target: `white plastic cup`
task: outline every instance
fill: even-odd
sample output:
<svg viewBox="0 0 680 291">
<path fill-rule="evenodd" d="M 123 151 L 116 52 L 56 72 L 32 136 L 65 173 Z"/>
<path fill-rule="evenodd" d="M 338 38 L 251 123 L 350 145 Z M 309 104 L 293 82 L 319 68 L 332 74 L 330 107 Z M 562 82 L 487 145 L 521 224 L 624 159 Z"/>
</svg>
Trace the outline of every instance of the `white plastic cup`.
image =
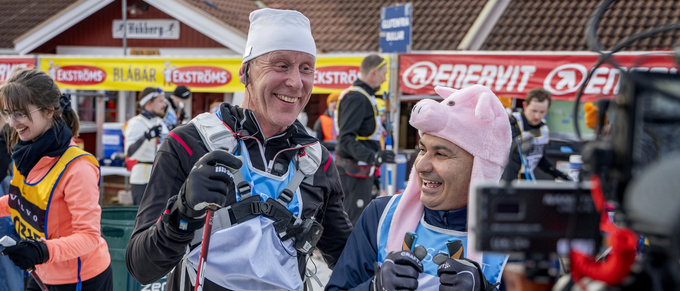
<svg viewBox="0 0 680 291">
<path fill-rule="evenodd" d="M 579 180 L 579 175 L 580 169 L 582 165 L 582 156 L 580 155 L 570 155 L 569 159 L 569 163 L 570 167 L 568 172 L 568 176 L 573 180 L 571 181 L 578 182 Z"/>
</svg>

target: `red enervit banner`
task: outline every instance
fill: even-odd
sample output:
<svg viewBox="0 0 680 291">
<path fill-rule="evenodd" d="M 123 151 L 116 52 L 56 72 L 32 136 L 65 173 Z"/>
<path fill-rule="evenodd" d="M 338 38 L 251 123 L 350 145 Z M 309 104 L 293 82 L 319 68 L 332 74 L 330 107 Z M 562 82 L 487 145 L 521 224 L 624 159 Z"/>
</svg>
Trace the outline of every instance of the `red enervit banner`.
<svg viewBox="0 0 680 291">
<path fill-rule="evenodd" d="M 6 80 L 10 77 L 13 71 L 17 68 L 34 68 L 36 63 L 36 58 L 14 57 L 2 57 L 0 60 L 0 85 L 5 84 Z"/>
<path fill-rule="evenodd" d="M 478 84 L 487 86 L 499 96 L 521 98 L 530 90 L 537 87 L 543 88 L 552 93 L 553 99 L 562 100 L 574 100 L 577 93 L 586 76 L 599 59 L 599 54 L 580 52 L 568 53 L 525 52 L 501 53 L 492 52 L 475 54 L 466 53 L 444 54 L 405 54 L 400 56 L 400 89 L 403 94 L 420 94 L 435 95 L 434 86 L 443 86 L 459 89 Z M 619 64 L 621 69 L 629 71 L 633 70 L 672 73 L 677 73 L 678 67 L 670 52 L 636 53 L 616 54 L 613 59 Z M 598 97 L 617 95 L 620 84 L 620 69 L 605 63 L 597 69 L 585 87 L 583 100 L 592 100 Z"/>
</svg>

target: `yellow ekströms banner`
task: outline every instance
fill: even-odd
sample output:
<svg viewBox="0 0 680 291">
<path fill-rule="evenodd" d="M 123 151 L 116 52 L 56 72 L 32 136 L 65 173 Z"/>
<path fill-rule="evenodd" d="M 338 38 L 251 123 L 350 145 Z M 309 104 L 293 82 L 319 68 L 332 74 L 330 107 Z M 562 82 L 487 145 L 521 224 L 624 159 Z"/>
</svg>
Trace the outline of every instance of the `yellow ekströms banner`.
<svg viewBox="0 0 680 291">
<path fill-rule="evenodd" d="M 57 82 L 59 87 L 63 89 L 98 90 L 117 90 L 140 91 L 147 87 L 159 87 L 165 90 L 173 90 L 178 85 L 184 85 L 196 92 L 231 92 L 244 91 L 244 86 L 238 81 L 238 71 L 242 61 L 238 58 L 189 58 L 137 57 L 132 56 L 115 58 L 91 57 L 55 57 L 40 57 L 40 69 L 46 72 Z"/>
<path fill-rule="evenodd" d="M 129 91 L 140 91 L 147 87 L 159 87 L 165 91 L 171 91 L 178 85 L 184 85 L 190 88 L 194 92 L 243 92 L 245 88 L 238 78 L 238 73 L 241 63 L 241 57 L 227 58 L 171 58 L 159 56 L 95 57 L 51 56 L 39 56 L 39 68 L 49 74 L 58 84 L 61 89 Z M 351 56 L 349 57 L 317 57 L 313 93 L 328 93 L 345 89 L 351 85 L 360 75 L 360 65 L 364 56 Z M 389 73 L 388 71 L 387 82 L 383 83 L 380 92 L 388 90 Z"/>
</svg>

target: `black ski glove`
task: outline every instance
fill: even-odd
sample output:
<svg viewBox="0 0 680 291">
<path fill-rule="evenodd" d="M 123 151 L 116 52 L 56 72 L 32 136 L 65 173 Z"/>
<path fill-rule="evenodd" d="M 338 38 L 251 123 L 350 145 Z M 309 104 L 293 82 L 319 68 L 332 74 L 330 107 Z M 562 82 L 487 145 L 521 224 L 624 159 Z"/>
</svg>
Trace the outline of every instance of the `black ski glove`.
<svg viewBox="0 0 680 291">
<path fill-rule="evenodd" d="M 47 246 L 43 241 L 37 240 L 21 240 L 14 246 L 5 247 L 1 255 L 7 255 L 14 264 L 21 269 L 26 270 L 32 269 L 36 265 L 46 263 L 49 259 L 49 254 Z"/>
<path fill-rule="evenodd" d="M 492 284 L 487 281 L 478 263 L 467 258 L 457 259 L 450 258 L 440 264 L 437 270 L 437 274 L 440 278 L 440 291 L 468 290 L 471 291 L 487 291 L 494 290 L 497 286 L 497 284 Z"/>
<path fill-rule="evenodd" d="M 208 207 L 223 207 L 236 202 L 234 183 L 232 174 L 240 169 L 242 165 L 242 161 L 226 151 L 222 150 L 216 150 L 206 154 L 196 162 L 178 195 L 176 205 L 182 215 L 194 219 L 203 217 Z"/>
<path fill-rule="evenodd" d="M 382 150 L 377 152 L 376 151 L 374 162 L 375 165 L 379 165 L 383 163 L 395 163 L 395 153 L 392 151 Z"/>
<path fill-rule="evenodd" d="M 160 136 L 161 131 L 162 129 L 162 125 L 158 125 L 148 129 L 150 130 L 144 133 L 146 139 L 149 140 L 156 137 Z"/>
<path fill-rule="evenodd" d="M 423 273 L 423 266 L 421 262 L 411 250 L 403 250 L 398 252 L 393 252 L 388 255 L 380 268 L 377 268 L 376 274 L 371 284 L 370 291 L 405 290 L 416 290 L 418 286 L 418 281 L 419 273 Z"/>
</svg>

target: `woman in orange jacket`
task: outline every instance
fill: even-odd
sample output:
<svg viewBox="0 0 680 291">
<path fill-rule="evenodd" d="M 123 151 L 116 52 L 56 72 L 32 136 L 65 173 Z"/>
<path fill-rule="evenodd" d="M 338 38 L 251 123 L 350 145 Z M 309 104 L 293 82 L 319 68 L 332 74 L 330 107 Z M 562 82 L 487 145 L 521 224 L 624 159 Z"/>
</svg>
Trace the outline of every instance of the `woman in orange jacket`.
<svg viewBox="0 0 680 291">
<path fill-rule="evenodd" d="M 8 256 L 20 269 L 29 270 L 35 268 L 35 272 L 50 290 L 112 290 L 112 276 L 111 261 L 106 242 L 102 237 L 100 228 L 101 208 L 99 204 L 99 166 L 96 158 L 76 146 L 73 137 L 78 135 L 79 124 L 77 115 L 71 107 L 69 96 L 61 93 L 54 81 L 44 72 L 34 69 L 22 69 L 15 72 L 0 89 L 0 105 L 2 116 L 12 128 L 8 146 L 12 148 L 12 157 L 14 161 L 13 174 L 8 194 L 0 198 L 0 216 L 11 216 L 17 233 L 21 240 L 14 246 L 4 248 L 2 254 Z M 31 277 L 26 284 L 25 290 L 40 290 L 35 280 Z"/>
</svg>

